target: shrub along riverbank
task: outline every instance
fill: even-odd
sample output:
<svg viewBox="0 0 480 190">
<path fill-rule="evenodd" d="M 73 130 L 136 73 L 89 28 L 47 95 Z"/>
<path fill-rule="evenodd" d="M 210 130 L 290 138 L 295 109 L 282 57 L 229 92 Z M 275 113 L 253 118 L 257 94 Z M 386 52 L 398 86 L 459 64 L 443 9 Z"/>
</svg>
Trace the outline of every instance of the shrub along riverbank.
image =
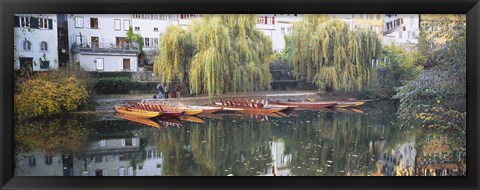
<svg viewBox="0 0 480 190">
<path fill-rule="evenodd" d="M 47 72 L 39 72 L 27 77 L 20 77 L 16 78 L 14 90 L 14 113 L 16 121 L 21 121 L 29 118 L 40 117 L 46 117 L 62 113 L 85 109 L 89 108 L 91 100 L 91 94 L 88 89 L 91 85 L 88 74 L 81 69 L 77 64 L 69 64 L 71 65 Z"/>
</svg>

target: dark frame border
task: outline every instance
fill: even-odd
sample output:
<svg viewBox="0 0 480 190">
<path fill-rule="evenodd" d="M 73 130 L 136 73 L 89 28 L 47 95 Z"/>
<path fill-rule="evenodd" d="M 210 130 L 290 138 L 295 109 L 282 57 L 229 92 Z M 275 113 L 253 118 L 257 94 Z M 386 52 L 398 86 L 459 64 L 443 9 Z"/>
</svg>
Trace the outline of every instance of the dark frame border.
<svg viewBox="0 0 480 190">
<path fill-rule="evenodd" d="M 333 0 L 301 0 L 297 1 L 289 0 L 246 0 L 239 2 L 235 0 L 98 0 L 2 0 L 0 4 L 1 15 L 0 24 L 1 37 L 0 50 L 0 56 L 2 60 L 0 101 L 0 120 L 1 124 L 0 133 L 0 187 L 7 189 L 111 189 L 117 188 L 126 189 L 185 189 L 189 188 L 204 189 L 218 188 L 227 189 L 258 188 L 269 189 L 305 189 L 309 188 L 322 189 L 457 189 L 467 190 L 479 188 L 480 169 L 478 165 L 480 148 L 477 139 L 480 135 L 478 128 L 479 109 L 480 105 L 478 96 L 480 91 L 478 82 L 480 71 L 478 66 L 480 47 L 480 5 L 479 0 Z M 361 177 L 293 177 L 289 178 L 255 177 L 147 177 L 134 177 L 128 178 L 108 177 L 99 178 L 91 177 L 21 177 L 13 176 L 13 129 L 13 64 L 11 64 L 13 57 L 13 13 L 103 13 L 107 14 L 120 13 L 141 13 L 147 13 L 252 13 L 405 13 L 456 13 L 467 14 L 467 127 L 467 177 Z"/>
</svg>

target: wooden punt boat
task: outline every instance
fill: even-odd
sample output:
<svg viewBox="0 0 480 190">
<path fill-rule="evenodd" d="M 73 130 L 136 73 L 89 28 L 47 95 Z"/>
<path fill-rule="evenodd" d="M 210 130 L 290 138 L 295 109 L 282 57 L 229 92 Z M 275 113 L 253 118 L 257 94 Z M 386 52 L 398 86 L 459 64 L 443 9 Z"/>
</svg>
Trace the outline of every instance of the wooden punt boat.
<svg viewBox="0 0 480 190">
<path fill-rule="evenodd" d="M 205 123 L 205 121 L 199 118 L 194 116 L 182 115 L 183 116 L 179 116 L 178 118 L 183 121 L 186 121 L 198 123 Z"/>
<path fill-rule="evenodd" d="M 348 108 L 351 110 L 356 113 L 360 113 L 363 114 L 364 112 L 364 111 L 357 108 Z"/>
<path fill-rule="evenodd" d="M 160 125 L 157 123 L 149 119 L 141 118 L 136 117 L 123 114 L 119 114 L 121 113 L 115 115 L 118 116 L 116 117 L 123 119 L 138 123 L 146 125 L 157 128 L 160 128 Z"/>
<path fill-rule="evenodd" d="M 337 101 L 337 105 L 334 106 L 337 107 L 350 107 L 359 106 L 365 104 L 366 101 Z"/>
<path fill-rule="evenodd" d="M 352 102 L 336 102 L 336 106 L 335 104 L 334 107 L 339 108 L 344 108 L 351 107 L 356 105 L 356 103 Z"/>
<path fill-rule="evenodd" d="M 161 116 L 161 117 L 166 118 L 175 117 L 179 116 L 183 114 L 183 111 L 176 111 L 164 110 L 161 105 L 148 104 L 142 103 L 138 103 L 136 104 L 132 104 L 132 106 L 138 109 L 142 110 L 158 112 L 162 113 Z"/>
<path fill-rule="evenodd" d="M 204 111 L 201 109 L 191 109 L 187 107 L 176 107 L 162 106 L 163 110 L 167 111 L 176 112 L 183 112 L 183 115 L 186 115 L 191 116 L 200 114 Z"/>
<path fill-rule="evenodd" d="M 140 118 L 150 118 L 155 117 L 161 115 L 161 112 L 149 111 L 133 108 L 122 106 L 115 106 L 115 110 L 119 113 L 127 115 L 134 116 Z"/>
<path fill-rule="evenodd" d="M 188 106 L 188 108 L 195 109 L 199 109 L 203 110 L 202 114 L 212 114 L 216 112 L 220 111 L 224 108 L 222 107 L 206 106 Z"/>
<path fill-rule="evenodd" d="M 276 100 L 278 101 L 272 101 L 269 103 L 279 105 L 297 106 L 300 108 L 320 108 L 331 107 L 337 104 L 335 103 L 337 102 L 290 102 L 280 101 Z"/>
<path fill-rule="evenodd" d="M 260 108 L 235 106 L 230 106 L 224 105 L 220 102 L 215 102 L 216 105 L 222 106 L 224 110 L 231 110 L 243 112 L 250 113 L 273 113 L 282 111 L 282 110 L 286 109 L 286 107 L 270 108 L 271 107 L 264 108 Z"/>
</svg>

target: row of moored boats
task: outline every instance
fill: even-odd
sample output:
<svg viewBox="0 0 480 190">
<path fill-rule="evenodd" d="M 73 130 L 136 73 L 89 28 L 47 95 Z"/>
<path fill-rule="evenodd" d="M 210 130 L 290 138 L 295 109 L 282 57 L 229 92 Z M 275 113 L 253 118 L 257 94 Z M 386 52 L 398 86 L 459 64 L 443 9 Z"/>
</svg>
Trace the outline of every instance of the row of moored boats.
<svg viewBox="0 0 480 190">
<path fill-rule="evenodd" d="M 365 104 L 368 100 L 340 101 L 316 101 L 312 99 L 307 99 L 307 101 L 274 101 L 247 99 L 241 100 L 237 99 L 231 100 L 223 100 L 216 102 L 214 106 L 190 106 L 181 104 L 173 105 L 169 105 L 163 100 L 143 100 L 137 103 L 129 103 L 125 105 L 119 105 L 115 106 L 115 109 L 118 113 L 139 118 L 150 118 L 157 117 L 168 118 L 184 116 L 193 116 L 201 114 L 213 114 L 222 111 L 238 112 L 256 114 L 269 114 L 286 112 L 297 109 L 305 109 L 318 110 L 332 108 L 350 108 L 355 109 L 355 107 Z"/>
</svg>

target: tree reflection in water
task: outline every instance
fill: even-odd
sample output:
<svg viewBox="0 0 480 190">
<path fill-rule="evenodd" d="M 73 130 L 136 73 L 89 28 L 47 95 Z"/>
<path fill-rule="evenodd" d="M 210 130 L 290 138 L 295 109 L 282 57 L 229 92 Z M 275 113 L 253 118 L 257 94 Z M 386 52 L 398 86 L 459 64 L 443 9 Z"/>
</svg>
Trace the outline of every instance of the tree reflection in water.
<svg viewBox="0 0 480 190">
<path fill-rule="evenodd" d="M 54 163 L 60 159 L 63 164 L 72 162 L 73 171 L 64 175 L 159 175 L 182 176 L 221 176 L 230 175 L 239 176 L 272 175 L 325 176 L 400 175 L 465 175 L 465 147 L 461 140 L 465 138 L 463 131 L 447 131 L 427 130 L 420 128 L 400 128 L 395 126 L 396 105 L 391 102 L 376 102 L 362 109 L 365 113 L 302 111 L 287 117 L 273 117 L 242 115 L 218 115 L 214 117 L 202 117 L 204 123 L 181 121 L 181 127 L 162 126 L 159 128 L 118 118 L 101 115 L 91 118 L 67 116 L 61 119 L 53 119 L 42 121 L 31 121 L 15 126 L 15 141 L 17 156 L 17 165 L 39 162 L 39 157 L 31 156 L 41 152 L 40 158 L 47 163 Z M 47 172 L 34 167 L 17 168 L 17 175 L 42 175 L 63 175 L 61 164 L 57 172 Z M 62 159 L 62 155 L 72 155 L 71 160 Z M 52 160 L 48 155 L 60 155 Z M 130 145 L 137 140 L 139 144 Z M 113 144 L 122 142 L 122 146 Z M 46 168 L 53 167 L 46 164 Z M 100 147 L 103 142 L 105 147 Z"/>
</svg>

